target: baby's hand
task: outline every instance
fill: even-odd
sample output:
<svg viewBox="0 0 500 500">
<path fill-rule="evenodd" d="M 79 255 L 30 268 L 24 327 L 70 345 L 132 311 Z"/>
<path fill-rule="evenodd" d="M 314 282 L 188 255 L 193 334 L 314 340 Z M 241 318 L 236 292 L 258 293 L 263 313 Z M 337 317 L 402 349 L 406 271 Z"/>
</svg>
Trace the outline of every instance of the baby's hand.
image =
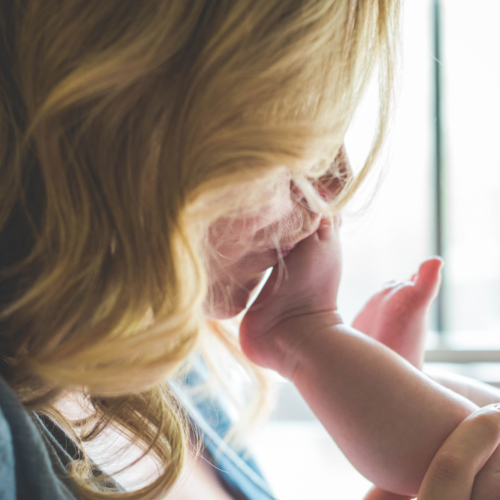
<svg viewBox="0 0 500 500">
<path fill-rule="evenodd" d="M 377 340 L 392 349 L 415 366 L 420 369 L 423 363 L 425 338 L 428 326 L 428 318 L 430 307 L 439 290 L 441 278 L 440 272 L 443 262 L 440 258 L 434 257 L 422 263 L 418 272 L 409 282 L 390 282 L 379 292 L 371 298 L 353 322 L 353 327 Z"/>
<path fill-rule="evenodd" d="M 243 351 L 249 359 L 258 365 L 276 370 L 285 377 L 290 377 L 295 363 L 292 352 L 296 352 L 297 345 L 302 344 L 309 335 L 327 326 L 341 322 L 337 313 L 337 294 L 341 272 L 341 253 L 339 237 L 340 216 L 333 219 L 323 219 L 318 230 L 300 243 L 284 260 L 285 269 L 275 266 L 271 275 L 256 301 L 245 315 L 240 326 L 240 341 Z"/>
</svg>

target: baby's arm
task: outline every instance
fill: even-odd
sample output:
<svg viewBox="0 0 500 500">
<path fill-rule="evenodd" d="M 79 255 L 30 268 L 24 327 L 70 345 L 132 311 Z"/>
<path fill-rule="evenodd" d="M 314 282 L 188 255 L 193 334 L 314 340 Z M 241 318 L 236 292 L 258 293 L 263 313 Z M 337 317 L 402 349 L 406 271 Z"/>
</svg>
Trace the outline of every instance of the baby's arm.
<svg viewBox="0 0 500 500">
<path fill-rule="evenodd" d="M 415 495 L 433 457 L 444 441 L 461 421 L 478 407 L 471 402 L 434 382 L 385 346 L 342 323 L 336 311 L 336 296 L 340 274 L 340 260 L 334 257 L 340 255 L 337 229 L 325 223 L 320 230 L 302 243 L 286 258 L 289 280 L 275 292 L 277 269 L 271 276 L 254 308 L 246 315 L 241 324 L 240 337 L 243 350 L 254 363 L 274 369 L 293 381 L 309 405 L 352 463 L 369 479 L 382 488 L 402 494 Z"/>
</svg>

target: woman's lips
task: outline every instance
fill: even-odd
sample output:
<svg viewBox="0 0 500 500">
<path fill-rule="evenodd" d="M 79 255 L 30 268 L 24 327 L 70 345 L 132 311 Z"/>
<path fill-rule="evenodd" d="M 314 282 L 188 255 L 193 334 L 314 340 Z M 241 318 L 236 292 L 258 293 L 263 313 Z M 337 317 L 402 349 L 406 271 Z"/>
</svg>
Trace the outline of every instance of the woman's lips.
<svg viewBox="0 0 500 500">
<path fill-rule="evenodd" d="M 272 253 L 273 257 L 277 258 L 281 256 L 281 258 L 284 258 L 291 253 L 291 252 L 297 245 L 296 243 L 295 245 L 281 248 L 279 250 L 277 249 L 271 249 L 270 252 Z"/>
<path fill-rule="evenodd" d="M 269 250 L 270 256 L 271 254 L 276 260 L 280 254 L 283 259 L 290 254 L 293 249 L 301 242 L 306 239 L 310 236 L 317 231 L 321 221 L 321 217 L 319 214 L 315 214 L 315 216 L 312 220 L 312 224 L 307 230 L 303 232 L 299 238 L 285 243 L 285 246 L 280 246 L 279 249 L 275 247 Z"/>
</svg>

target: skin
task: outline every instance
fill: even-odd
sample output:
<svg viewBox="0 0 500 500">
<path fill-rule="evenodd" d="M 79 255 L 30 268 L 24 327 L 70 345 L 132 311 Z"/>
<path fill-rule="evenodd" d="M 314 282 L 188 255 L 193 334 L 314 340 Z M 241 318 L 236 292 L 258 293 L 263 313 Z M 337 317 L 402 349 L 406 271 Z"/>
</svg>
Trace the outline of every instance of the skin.
<svg viewBox="0 0 500 500">
<path fill-rule="evenodd" d="M 478 409 L 473 403 L 435 383 L 385 346 L 343 323 L 335 305 L 341 266 L 337 223 L 325 221 L 316 233 L 300 244 L 285 260 L 288 270 L 288 285 L 276 288 L 277 273 L 273 272 L 257 301 L 257 307 L 247 313 L 240 327 L 240 339 L 243 350 L 253 362 L 276 370 L 292 381 L 327 430 L 357 469 L 384 489 L 408 496 L 417 494 L 434 457 L 458 425 Z M 435 292 L 432 278 L 430 288 L 413 286 L 417 302 L 423 302 L 425 311 Z M 474 492 L 470 498 L 485 499 Z M 478 478 L 487 485 L 487 475 Z M 467 463 L 468 456 L 463 454 L 461 461 Z"/>
<path fill-rule="evenodd" d="M 408 283 L 389 285 L 370 301 L 357 319 L 358 328 L 371 331 L 372 339 L 343 324 L 336 307 L 337 291 L 340 278 L 341 263 L 338 230 L 341 220 L 327 221 L 308 211 L 292 193 L 290 184 L 284 182 L 275 206 L 266 208 L 262 215 L 250 220 L 232 221 L 228 232 L 228 221 L 221 220 L 210 235 L 220 257 L 212 267 L 212 300 L 206 305 L 207 315 L 218 318 L 231 317 L 243 310 L 254 288 L 268 267 L 274 265 L 273 273 L 253 307 L 243 320 L 239 338 L 244 352 L 255 363 L 275 370 L 293 381 L 315 413 L 355 466 L 376 484 L 401 494 L 414 495 L 422 484 L 430 484 L 430 496 L 434 487 L 425 472 L 433 470 L 433 458 L 462 421 L 477 410 L 476 405 L 426 378 L 394 353 L 404 356 L 416 367 L 421 366 L 422 338 L 417 333 L 425 330 L 428 310 L 439 287 L 440 259 L 433 259 L 423 264 L 419 272 Z M 476 483 L 471 498 L 486 499 L 485 492 L 491 491 L 491 477 L 497 469 L 486 467 L 478 489 L 483 496 L 476 496 Z M 281 250 L 289 275 L 286 288 L 278 282 L 278 265 Z M 375 489 L 368 498 L 406 498 Z M 476 419 L 470 416 L 469 432 L 473 434 Z M 415 406 L 426 410 L 416 416 Z M 363 446 L 353 445 L 357 438 Z M 390 328 L 395 319 L 398 328 Z M 420 436 L 426 436 L 424 447 Z M 409 335 L 397 335 L 406 330 Z"/>
<path fill-rule="evenodd" d="M 444 500 L 458 498 L 492 500 L 499 497 L 498 493 L 500 482 L 498 478 L 500 453 L 498 446 L 498 427 L 500 419 L 496 401 L 500 401 L 500 391 L 493 387 L 464 377 L 426 372 L 430 377 L 454 391 L 467 397 L 483 408 L 464 420 L 445 442 L 432 461 L 421 486 L 418 497 L 422 500 L 437 498 Z M 354 321 L 353 326 L 388 346 L 421 370 L 423 362 L 424 347 L 430 306 L 438 291 L 442 262 L 441 258 L 431 258 L 423 263 L 418 271 L 409 281 L 388 283 L 372 297 Z M 364 500 L 408 500 L 412 497 L 398 495 L 374 487 Z M 456 467 L 463 467 L 456 476 L 450 474 L 450 455 Z M 443 470 L 449 472 L 444 477 Z"/>
<path fill-rule="evenodd" d="M 458 424 L 477 408 L 469 401 L 435 384 L 388 348 L 342 323 L 336 305 L 341 266 L 338 224 L 326 221 L 317 232 L 299 245 L 286 259 L 289 279 L 286 285 L 275 291 L 272 274 L 263 290 L 259 308 L 248 312 L 241 324 L 240 341 L 244 352 L 254 363 L 274 369 L 292 381 L 313 411 L 353 465 L 366 477 L 385 489 L 402 494 L 416 493 L 435 453 Z"/>
<path fill-rule="evenodd" d="M 286 177 L 280 184 L 279 195 L 270 206 L 264 207 L 259 215 L 251 218 L 238 220 L 220 219 L 210 228 L 209 243 L 216 251 L 215 255 L 210 257 L 209 269 L 211 270 L 209 299 L 205 306 L 205 313 L 209 318 L 224 319 L 234 317 L 245 309 L 253 291 L 262 279 L 266 270 L 277 265 L 280 259 L 286 257 L 293 247 L 316 231 L 320 221 L 320 216 L 310 211 L 291 193 L 290 182 Z"/>
<path fill-rule="evenodd" d="M 244 310 L 254 290 L 261 281 L 266 270 L 277 265 L 280 260 L 286 257 L 296 245 L 317 231 L 322 217 L 307 208 L 300 190 L 291 183 L 288 177 L 284 176 L 277 189 L 277 195 L 269 205 L 263 207 L 257 216 L 244 219 L 220 219 L 209 228 L 209 245 L 213 250 L 208 265 L 209 273 L 209 292 L 205 307 L 205 316 L 217 319 L 227 319 L 235 316 Z M 349 160 L 344 146 L 342 146 L 334 161 L 343 173 L 351 171 Z M 317 188 L 321 195 L 326 199 L 334 197 L 338 188 L 338 183 L 332 182 L 329 188 Z"/>
<path fill-rule="evenodd" d="M 438 256 L 428 260 L 421 264 L 419 270 L 409 281 L 401 282 L 392 281 L 388 283 L 370 299 L 355 319 L 352 326 L 387 346 L 411 363 L 418 369 L 422 368 L 424 357 L 424 348 L 430 308 L 439 290 L 441 275 L 440 271 L 443 261 Z"/>
<path fill-rule="evenodd" d="M 499 498 L 498 461 L 500 438 L 500 411 L 498 403 L 482 408 L 465 419 L 447 439 L 434 458 L 425 476 L 418 494 L 418 500 L 469 500 L 473 498 L 484 500 L 495 500 Z M 374 487 L 367 495 L 364 500 L 410 500 L 415 497 L 397 495 Z"/>
</svg>

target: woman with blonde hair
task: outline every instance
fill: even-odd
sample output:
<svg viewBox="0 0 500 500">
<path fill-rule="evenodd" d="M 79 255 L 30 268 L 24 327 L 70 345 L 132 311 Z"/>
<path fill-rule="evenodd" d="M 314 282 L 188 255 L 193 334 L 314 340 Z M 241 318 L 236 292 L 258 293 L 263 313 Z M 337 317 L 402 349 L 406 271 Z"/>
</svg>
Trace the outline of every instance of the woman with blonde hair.
<svg viewBox="0 0 500 500">
<path fill-rule="evenodd" d="M 227 447 L 237 433 L 225 411 L 216 423 L 206 404 L 230 397 L 208 392 L 204 382 L 218 369 L 222 347 L 239 361 L 260 391 L 258 405 L 241 411 L 243 427 L 264 408 L 266 379 L 263 371 L 243 356 L 236 337 L 218 321 L 241 313 L 267 268 L 278 265 L 300 242 L 315 235 L 324 217 L 340 211 L 369 172 L 385 133 L 389 113 L 397 30 L 398 2 L 389 0 L 218 0 L 143 0 L 137 3 L 120 0 L 1 0 L 0 147 L 1 204 L 0 213 L 0 491 L 6 499 L 104 498 L 131 499 L 159 498 L 171 492 L 185 465 L 188 446 L 198 456 L 203 438 L 206 458 L 228 471 L 215 478 L 199 458 L 194 469 L 208 482 L 202 490 L 188 492 L 191 498 L 234 498 L 265 499 L 274 498 L 258 468 L 237 441 Z M 86 449 L 112 428 L 141 450 L 140 456 L 150 457 L 158 467 L 146 486 L 128 492 L 92 461 Z M 362 171 L 353 177 L 341 148 L 348 123 L 376 66 L 381 93 L 380 121 L 374 147 Z M 81 406 L 77 418 L 66 415 L 61 404 L 72 398 Z"/>
</svg>

